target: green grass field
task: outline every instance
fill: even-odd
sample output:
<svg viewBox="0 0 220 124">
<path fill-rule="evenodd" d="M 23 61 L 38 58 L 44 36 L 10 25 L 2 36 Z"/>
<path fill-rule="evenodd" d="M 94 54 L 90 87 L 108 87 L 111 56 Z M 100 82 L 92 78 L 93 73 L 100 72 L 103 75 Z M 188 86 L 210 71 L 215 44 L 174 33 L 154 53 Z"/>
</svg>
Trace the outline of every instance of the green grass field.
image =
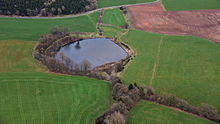
<svg viewBox="0 0 220 124">
<path fill-rule="evenodd" d="M 96 24 L 98 20 L 99 13 L 93 13 L 87 16 L 82 16 L 73 18 L 55 19 L 26 19 L 6 18 L 0 18 L 0 40 L 32 40 L 30 41 L 36 40 L 43 34 L 47 33 L 49 29 L 53 28 L 54 27 L 68 27 L 70 31 L 75 32 L 73 31 L 90 32 L 95 32 L 96 30 Z"/>
<path fill-rule="evenodd" d="M 197 106 L 202 103 L 207 103 L 216 107 L 220 113 L 220 82 L 220 46 L 212 42 L 195 37 L 191 36 L 172 36 L 149 33 L 141 31 L 131 31 L 121 39 L 135 50 L 137 54 L 133 61 L 131 61 L 122 74 L 122 78 L 124 82 L 128 84 L 136 82 L 140 85 L 151 85 L 155 88 L 157 92 L 162 93 L 170 93 L 175 94 L 180 97 L 186 100 L 190 103 Z"/>
<path fill-rule="evenodd" d="M 215 123 L 192 116 L 183 112 L 176 111 L 171 109 L 160 106 L 150 102 L 144 101 L 143 101 L 139 103 L 129 112 L 128 120 L 128 124 L 215 124 Z"/>
<path fill-rule="evenodd" d="M 166 10 L 172 11 L 179 10 L 196 10 L 211 9 L 220 9 L 220 0 L 207 0 L 209 1 L 205 0 L 162 0 L 163 5 L 165 6 Z"/>
<path fill-rule="evenodd" d="M 110 84 L 106 82 L 88 78 L 84 77 L 61 76 L 52 74 L 48 74 L 37 72 L 22 72 L 18 73 L 14 72 L 9 72 L 7 73 L 0 73 L 0 87 L 0 123 L 3 124 L 74 124 L 89 124 L 93 123 L 97 116 L 101 115 L 103 112 L 109 108 L 111 103 L 111 99 Z"/>
<path fill-rule="evenodd" d="M 130 4 L 145 3 L 149 2 L 153 2 L 155 0 L 97 0 L 98 2 L 98 8 L 108 7 L 115 6 L 123 5 Z"/>
<path fill-rule="evenodd" d="M 107 10 L 104 12 L 103 21 L 104 24 L 109 24 L 118 26 L 122 26 L 125 25 L 125 19 L 122 13 L 119 9 L 111 9 Z"/>
</svg>

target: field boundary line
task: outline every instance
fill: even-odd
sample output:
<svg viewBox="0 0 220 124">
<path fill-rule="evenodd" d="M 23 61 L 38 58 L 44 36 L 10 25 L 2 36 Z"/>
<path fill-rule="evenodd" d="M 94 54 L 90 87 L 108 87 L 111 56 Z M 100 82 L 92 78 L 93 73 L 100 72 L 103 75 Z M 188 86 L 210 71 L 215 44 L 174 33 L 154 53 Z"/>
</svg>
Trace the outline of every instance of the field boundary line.
<svg viewBox="0 0 220 124">
<path fill-rule="evenodd" d="M 21 96 L 20 93 L 21 95 L 20 88 L 19 80 L 16 81 L 17 91 L 17 96 L 18 100 L 19 110 L 21 117 L 22 120 L 24 124 L 27 124 L 26 121 L 24 113 L 23 105 L 22 104 Z"/>
<path fill-rule="evenodd" d="M 155 78 L 157 74 L 156 71 L 160 61 L 160 59 L 161 47 L 163 43 L 163 40 L 164 36 L 161 36 L 161 37 L 158 48 L 156 58 L 152 71 L 152 75 L 150 81 L 150 86 L 152 86 L 153 81 Z"/>
</svg>

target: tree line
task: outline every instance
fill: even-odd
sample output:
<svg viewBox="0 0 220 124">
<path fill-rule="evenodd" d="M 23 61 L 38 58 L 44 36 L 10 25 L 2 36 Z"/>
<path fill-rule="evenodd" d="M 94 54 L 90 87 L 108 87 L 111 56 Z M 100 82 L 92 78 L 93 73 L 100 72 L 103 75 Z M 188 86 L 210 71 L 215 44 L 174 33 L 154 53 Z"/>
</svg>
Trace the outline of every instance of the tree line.
<svg viewBox="0 0 220 124">
<path fill-rule="evenodd" d="M 5 15 L 10 15 L 29 16 L 46 16 L 63 15 L 74 14 L 91 10 L 96 9 L 97 5 L 97 1 L 95 0 L 0 0 L 0 14 Z"/>
</svg>

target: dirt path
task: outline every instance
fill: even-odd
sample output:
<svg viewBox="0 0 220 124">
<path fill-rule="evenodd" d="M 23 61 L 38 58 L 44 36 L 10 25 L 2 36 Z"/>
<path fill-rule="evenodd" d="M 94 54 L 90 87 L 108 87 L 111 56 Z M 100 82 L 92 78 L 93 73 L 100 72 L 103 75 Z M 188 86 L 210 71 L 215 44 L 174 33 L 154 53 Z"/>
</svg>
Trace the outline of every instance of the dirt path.
<svg viewBox="0 0 220 124">
<path fill-rule="evenodd" d="M 164 8 L 160 2 L 154 2 L 154 3 L 142 5 L 138 5 L 130 6 L 128 7 L 129 13 L 131 16 L 132 23 L 135 28 L 137 29 L 146 31 L 151 32 L 155 32 L 164 34 L 175 35 L 193 35 L 201 37 L 215 42 L 220 43 L 220 9 L 218 10 L 203 10 L 181 11 L 165 11 Z"/>
</svg>

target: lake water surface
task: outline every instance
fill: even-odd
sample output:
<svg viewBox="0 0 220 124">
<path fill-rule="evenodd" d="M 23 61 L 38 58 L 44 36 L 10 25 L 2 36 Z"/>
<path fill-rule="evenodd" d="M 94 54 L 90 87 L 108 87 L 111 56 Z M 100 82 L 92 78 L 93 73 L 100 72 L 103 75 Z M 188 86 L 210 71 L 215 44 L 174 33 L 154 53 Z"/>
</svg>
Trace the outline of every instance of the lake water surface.
<svg viewBox="0 0 220 124">
<path fill-rule="evenodd" d="M 77 42 L 67 45 L 61 48 L 57 54 L 56 57 L 61 53 L 62 53 L 76 63 L 79 64 L 84 60 L 88 60 L 91 64 L 92 69 L 93 68 L 107 63 L 114 62 L 116 62 L 122 59 L 127 57 L 127 53 L 119 46 L 113 42 L 109 39 L 103 38 L 98 38 L 94 39 L 87 39 Z"/>
</svg>

